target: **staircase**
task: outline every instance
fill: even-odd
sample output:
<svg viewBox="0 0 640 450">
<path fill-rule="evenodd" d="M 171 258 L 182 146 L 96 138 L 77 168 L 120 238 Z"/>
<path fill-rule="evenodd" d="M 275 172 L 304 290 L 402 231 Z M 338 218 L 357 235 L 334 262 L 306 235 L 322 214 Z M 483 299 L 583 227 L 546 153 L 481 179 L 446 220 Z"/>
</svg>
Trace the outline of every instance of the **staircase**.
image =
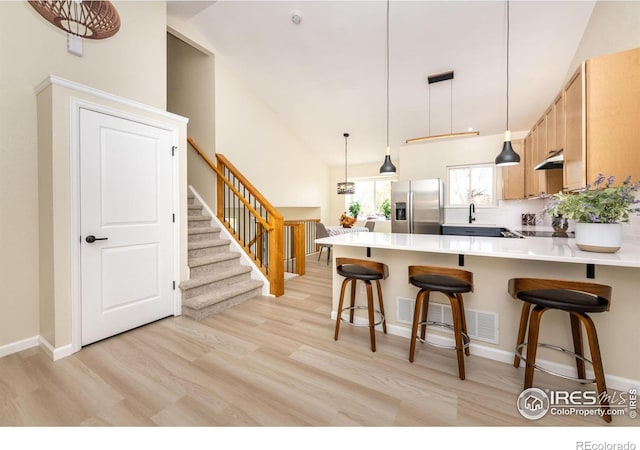
<svg viewBox="0 0 640 450">
<path fill-rule="evenodd" d="M 220 228 L 211 224 L 213 218 L 203 211 L 203 206 L 190 191 L 188 201 L 188 264 L 190 268 L 190 279 L 181 283 L 180 287 L 182 291 L 182 314 L 196 320 L 202 320 L 253 297 L 261 295 L 263 282 L 251 279 L 251 267 L 240 264 L 240 253 L 230 251 L 230 241 L 220 237 Z"/>
</svg>

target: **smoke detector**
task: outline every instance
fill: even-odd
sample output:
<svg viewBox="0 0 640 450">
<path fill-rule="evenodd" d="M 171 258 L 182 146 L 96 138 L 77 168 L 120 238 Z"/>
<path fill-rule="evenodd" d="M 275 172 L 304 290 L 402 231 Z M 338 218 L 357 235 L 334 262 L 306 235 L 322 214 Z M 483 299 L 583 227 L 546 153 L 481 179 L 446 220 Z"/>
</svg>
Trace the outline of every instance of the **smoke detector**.
<svg viewBox="0 0 640 450">
<path fill-rule="evenodd" d="M 301 23 L 302 19 L 303 16 L 301 11 L 295 10 L 293 11 L 291 11 L 291 20 L 294 24 L 298 25 Z"/>
</svg>

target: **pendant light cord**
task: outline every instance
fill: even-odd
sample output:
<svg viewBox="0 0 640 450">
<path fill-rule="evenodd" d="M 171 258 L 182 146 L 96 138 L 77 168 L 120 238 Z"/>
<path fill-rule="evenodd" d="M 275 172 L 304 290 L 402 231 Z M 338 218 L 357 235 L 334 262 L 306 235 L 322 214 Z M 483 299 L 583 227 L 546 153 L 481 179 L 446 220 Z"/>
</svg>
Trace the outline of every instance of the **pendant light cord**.
<svg viewBox="0 0 640 450">
<path fill-rule="evenodd" d="M 348 133 L 344 133 L 345 143 L 345 179 L 344 177 L 345 183 L 348 181 L 347 176 L 347 139 L 349 136 L 349 134 Z"/>
<path fill-rule="evenodd" d="M 385 48 L 386 54 L 386 145 L 387 153 L 389 150 L 389 87 L 389 25 L 389 9 L 390 0 L 387 0 L 386 19 L 386 44 Z"/>
<path fill-rule="evenodd" d="M 509 65 L 510 41 L 509 37 L 510 33 L 510 23 L 509 25 L 510 19 L 509 4 L 509 0 L 506 1 L 507 24 L 506 28 L 507 34 L 507 47 L 506 64 L 507 68 L 506 73 L 506 105 L 507 109 L 506 122 L 506 130 L 509 130 Z"/>
</svg>

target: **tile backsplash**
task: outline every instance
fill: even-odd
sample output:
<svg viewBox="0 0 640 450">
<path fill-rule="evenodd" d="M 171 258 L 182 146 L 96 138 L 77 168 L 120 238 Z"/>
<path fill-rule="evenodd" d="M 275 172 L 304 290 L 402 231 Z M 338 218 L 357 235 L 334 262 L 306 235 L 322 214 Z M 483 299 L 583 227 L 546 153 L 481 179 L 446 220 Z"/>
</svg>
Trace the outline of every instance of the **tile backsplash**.
<svg viewBox="0 0 640 450">
<path fill-rule="evenodd" d="M 551 217 L 542 214 L 547 200 L 537 199 L 529 199 L 525 200 L 500 200 L 497 207 L 482 207 L 476 206 L 474 224 L 479 225 L 483 224 L 504 226 L 513 230 L 520 230 L 534 227 L 540 230 L 552 230 Z M 468 208 L 445 208 L 445 223 L 468 223 Z M 632 215 L 629 223 L 624 225 L 623 232 L 625 237 L 640 239 L 640 216 Z M 575 224 L 569 220 L 569 231 L 573 231 Z M 526 217 L 528 223 L 536 223 L 531 225 L 523 225 L 523 216 Z"/>
</svg>

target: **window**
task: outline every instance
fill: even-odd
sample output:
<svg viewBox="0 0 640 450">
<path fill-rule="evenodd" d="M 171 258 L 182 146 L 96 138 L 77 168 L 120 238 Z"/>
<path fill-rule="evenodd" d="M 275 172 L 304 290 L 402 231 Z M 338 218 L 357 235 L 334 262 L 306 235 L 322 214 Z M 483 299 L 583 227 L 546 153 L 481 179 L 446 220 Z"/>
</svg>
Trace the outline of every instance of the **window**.
<svg viewBox="0 0 640 450">
<path fill-rule="evenodd" d="M 494 164 L 476 164 L 478 165 L 458 166 L 448 167 L 448 206 L 466 206 L 472 203 L 479 206 L 496 206 L 495 183 L 495 168 Z"/>
<path fill-rule="evenodd" d="M 386 177 L 383 179 L 370 179 L 352 180 L 355 184 L 355 194 L 345 196 L 345 212 L 349 212 L 349 207 L 353 202 L 358 201 L 361 208 L 358 217 L 362 219 L 379 217 L 383 220 L 384 216 L 380 211 L 380 207 L 386 199 L 390 199 L 391 186 L 391 182 L 396 180 Z"/>
</svg>

